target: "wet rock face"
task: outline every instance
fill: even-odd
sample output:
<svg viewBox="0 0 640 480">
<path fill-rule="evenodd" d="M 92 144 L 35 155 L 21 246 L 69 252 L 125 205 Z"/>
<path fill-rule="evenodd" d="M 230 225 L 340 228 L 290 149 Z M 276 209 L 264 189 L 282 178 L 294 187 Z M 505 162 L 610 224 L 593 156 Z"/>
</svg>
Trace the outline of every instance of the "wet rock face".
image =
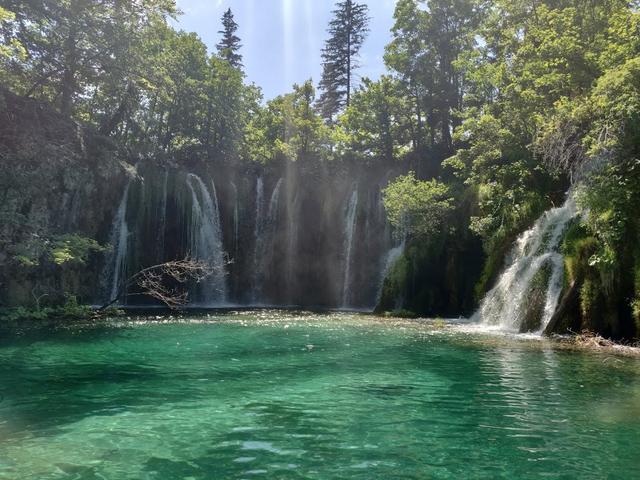
<svg viewBox="0 0 640 480">
<path fill-rule="evenodd" d="M 192 287 L 192 302 L 206 306 L 239 305 L 293 305 L 374 309 L 387 252 L 394 244 L 382 207 L 380 190 L 387 184 L 384 175 L 361 172 L 339 172 L 340 166 L 320 170 L 293 164 L 246 169 L 242 164 L 212 168 L 167 169 L 148 163 L 138 165 L 139 179 L 133 180 L 127 189 L 126 210 L 120 217 L 121 226 L 113 225 L 114 231 L 127 231 L 126 260 L 110 257 L 105 263 L 103 292 L 114 289 L 112 282 L 144 267 L 187 255 L 208 261 L 219 258 L 219 246 L 226 261 L 224 281 Z M 114 252 L 123 250 L 116 243 Z"/>
<path fill-rule="evenodd" d="M 71 292 L 84 302 L 100 302 L 113 287 L 116 259 L 113 254 L 92 255 L 84 265 L 56 266 L 47 261 L 26 267 L 15 259 L 25 250 L 39 262 L 37 249 L 57 236 L 73 233 L 111 245 L 116 253 L 119 245 L 112 231 L 127 184 L 129 188 L 125 213 L 127 249 L 120 262 L 118 279 L 145 266 L 189 255 L 221 258 L 204 250 L 218 246 L 227 262 L 222 296 L 204 290 L 210 287 L 201 285 L 195 299 L 205 303 L 262 304 L 292 304 L 309 306 L 370 308 L 374 306 L 385 255 L 392 246 L 391 233 L 381 206 L 381 190 L 395 173 L 388 168 L 338 164 L 330 165 L 309 161 L 275 163 L 266 167 L 245 162 L 209 164 L 196 158 L 168 168 L 158 161 L 135 162 L 121 154 L 109 139 L 96 136 L 43 105 L 0 90 L 0 102 L 5 106 L 0 123 L 0 216 L 0 281 L 3 285 L 0 300 L 5 305 L 31 304 L 37 295 L 58 296 Z M 262 182 L 262 197 L 258 199 L 257 182 Z"/>
<path fill-rule="evenodd" d="M 91 298 L 93 288 L 97 281 L 97 259 L 91 259 L 89 265 L 57 268 L 39 257 L 38 253 L 56 236 L 68 233 L 73 233 L 92 238 L 98 238 L 108 229 L 114 201 L 126 176 L 117 151 L 107 140 L 90 134 L 77 125 L 37 102 L 18 97 L 5 90 L 0 90 L 0 243 L 0 302 L 5 305 L 32 304 L 35 297 L 45 295 L 53 297 L 72 291 L 85 299 Z M 15 259 L 20 256 L 34 258 L 39 265 L 26 264 Z"/>
</svg>

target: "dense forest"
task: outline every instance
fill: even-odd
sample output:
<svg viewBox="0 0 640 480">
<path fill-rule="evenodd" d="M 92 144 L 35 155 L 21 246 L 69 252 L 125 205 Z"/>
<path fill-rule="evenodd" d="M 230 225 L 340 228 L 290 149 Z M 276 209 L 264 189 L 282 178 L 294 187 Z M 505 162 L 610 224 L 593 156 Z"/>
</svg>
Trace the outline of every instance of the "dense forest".
<svg viewBox="0 0 640 480">
<path fill-rule="evenodd" d="M 127 180 L 153 168 L 146 178 L 161 177 L 157 171 L 209 172 L 233 178 L 236 198 L 243 178 L 259 179 L 254 196 L 262 195 L 262 175 L 273 179 L 272 204 L 278 197 L 280 172 L 286 172 L 285 185 L 305 182 L 301 209 L 332 217 L 326 193 L 337 179 L 347 187 L 367 175 L 378 177 L 367 189 L 375 204 L 373 184 L 383 179 L 381 200 L 390 229 L 351 208 L 359 239 L 372 253 L 385 251 L 378 238 L 390 235 L 389 246 L 403 246 L 402 254 L 390 265 L 379 296 L 372 285 L 366 301 L 340 285 L 326 295 L 342 296 L 343 303 L 369 305 L 372 297 L 378 311 L 437 316 L 470 315 L 495 284 L 515 241 L 547 211 L 561 206 L 570 194 L 579 212 L 562 233 L 560 244 L 565 273 L 558 312 L 552 326 L 556 332 L 590 330 L 615 338 L 633 338 L 640 334 L 640 34 L 639 2 L 618 0 L 397 0 L 391 40 L 383 56 L 388 72 L 377 79 L 358 78 L 358 53 L 368 34 L 367 6 L 348 0 L 337 2 L 322 57 L 323 77 L 293 86 L 290 93 L 265 101 L 258 86 L 247 81 L 243 70 L 242 45 L 232 11 L 224 13 L 217 50 L 210 53 L 196 34 L 174 29 L 172 19 L 179 15 L 173 0 L 3 0 L 0 9 L 0 262 L 0 297 L 7 319 L 94 301 L 84 287 L 98 281 L 101 259 L 110 251 L 109 231 Z M 293 290 L 278 303 L 324 303 Z M 255 260 L 237 259 L 230 268 L 245 272 L 255 267 Z M 335 276 L 365 278 L 373 275 L 364 267 Z M 295 238 L 323 236 L 320 219 L 317 231 L 308 227 Z M 314 257 L 312 248 L 298 247 L 299 259 Z M 251 280 L 239 274 L 235 288 L 241 292 Z M 223 242 L 242 252 L 241 236 Z M 298 191 L 287 189 L 288 205 L 295 204 Z M 279 239 L 275 237 L 273 262 L 279 263 Z M 230 201 L 221 200 L 220 210 L 233 211 Z M 220 198 L 232 195 L 219 184 Z M 361 263 L 374 261 L 362 254 Z M 192 176 L 185 183 L 193 191 Z"/>
</svg>

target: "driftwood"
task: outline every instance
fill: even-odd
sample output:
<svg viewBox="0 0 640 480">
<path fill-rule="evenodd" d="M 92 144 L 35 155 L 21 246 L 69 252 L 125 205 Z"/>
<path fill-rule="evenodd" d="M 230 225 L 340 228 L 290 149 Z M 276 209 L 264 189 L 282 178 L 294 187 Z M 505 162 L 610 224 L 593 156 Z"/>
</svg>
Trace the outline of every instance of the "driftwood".
<svg viewBox="0 0 640 480">
<path fill-rule="evenodd" d="M 172 261 L 144 268 L 123 282 L 114 298 L 97 310 L 102 311 L 117 303 L 124 296 L 134 295 L 139 296 L 145 296 L 156 299 L 172 309 L 180 308 L 188 303 L 188 292 L 185 285 L 189 282 L 194 282 L 198 283 L 204 280 L 215 272 L 215 267 L 212 267 L 209 263 L 185 258 L 185 259 Z M 135 286 L 139 287 L 139 291 L 131 294 L 127 293 L 130 288 Z"/>
</svg>

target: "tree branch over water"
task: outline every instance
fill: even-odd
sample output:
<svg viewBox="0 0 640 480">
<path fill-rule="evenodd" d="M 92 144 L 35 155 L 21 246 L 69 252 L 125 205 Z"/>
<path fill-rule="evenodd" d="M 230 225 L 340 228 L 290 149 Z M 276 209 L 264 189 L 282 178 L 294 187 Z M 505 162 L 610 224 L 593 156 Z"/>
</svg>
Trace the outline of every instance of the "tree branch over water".
<svg viewBox="0 0 640 480">
<path fill-rule="evenodd" d="M 115 297 L 98 310 L 103 310 L 113 305 L 122 299 L 132 295 L 149 297 L 161 302 L 172 310 L 187 304 L 189 300 L 188 283 L 200 283 L 215 273 L 217 268 L 206 262 L 187 258 L 167 262 L 142 269 L 127 279 L 120 287 Z M 129 294 L 128 290 L 133 287 L 137 287 L 140 291 Z"/>
</svg>

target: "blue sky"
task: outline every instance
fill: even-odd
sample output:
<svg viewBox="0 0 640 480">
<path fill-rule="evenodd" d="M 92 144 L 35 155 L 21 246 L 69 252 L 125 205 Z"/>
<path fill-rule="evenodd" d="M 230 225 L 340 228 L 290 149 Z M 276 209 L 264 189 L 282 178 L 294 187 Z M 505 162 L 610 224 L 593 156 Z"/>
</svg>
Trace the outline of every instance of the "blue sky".
<svg viewBox="0 0 640 480">
<path fill-rule="evenodd" d="M 321 74 L 321 50 L 327 35 L 326 30 L 335 4 L 335 0 L 177 0 L 177 5 L 184 13 L 178 20 L 178 28 L 197 33 L 212 51 L 219 39 L 220 19 L 226 9 L 231 7 L 239 27 L 238 35 L 242 38 L 245 70 L 249 81 L 262 87 L 266 100 L 290 91 L 293 83 L 300 83 L 312 77 L 316 87 Z M 371 20 L 369 36 L 361 52 L 361 67 L 358 74 L 363 77 L 376 78 L 384 72 L 383 56 L 385 45 L 389 42 L 395 0 L 360 0 L 369 5 Z"/>
</svg>

